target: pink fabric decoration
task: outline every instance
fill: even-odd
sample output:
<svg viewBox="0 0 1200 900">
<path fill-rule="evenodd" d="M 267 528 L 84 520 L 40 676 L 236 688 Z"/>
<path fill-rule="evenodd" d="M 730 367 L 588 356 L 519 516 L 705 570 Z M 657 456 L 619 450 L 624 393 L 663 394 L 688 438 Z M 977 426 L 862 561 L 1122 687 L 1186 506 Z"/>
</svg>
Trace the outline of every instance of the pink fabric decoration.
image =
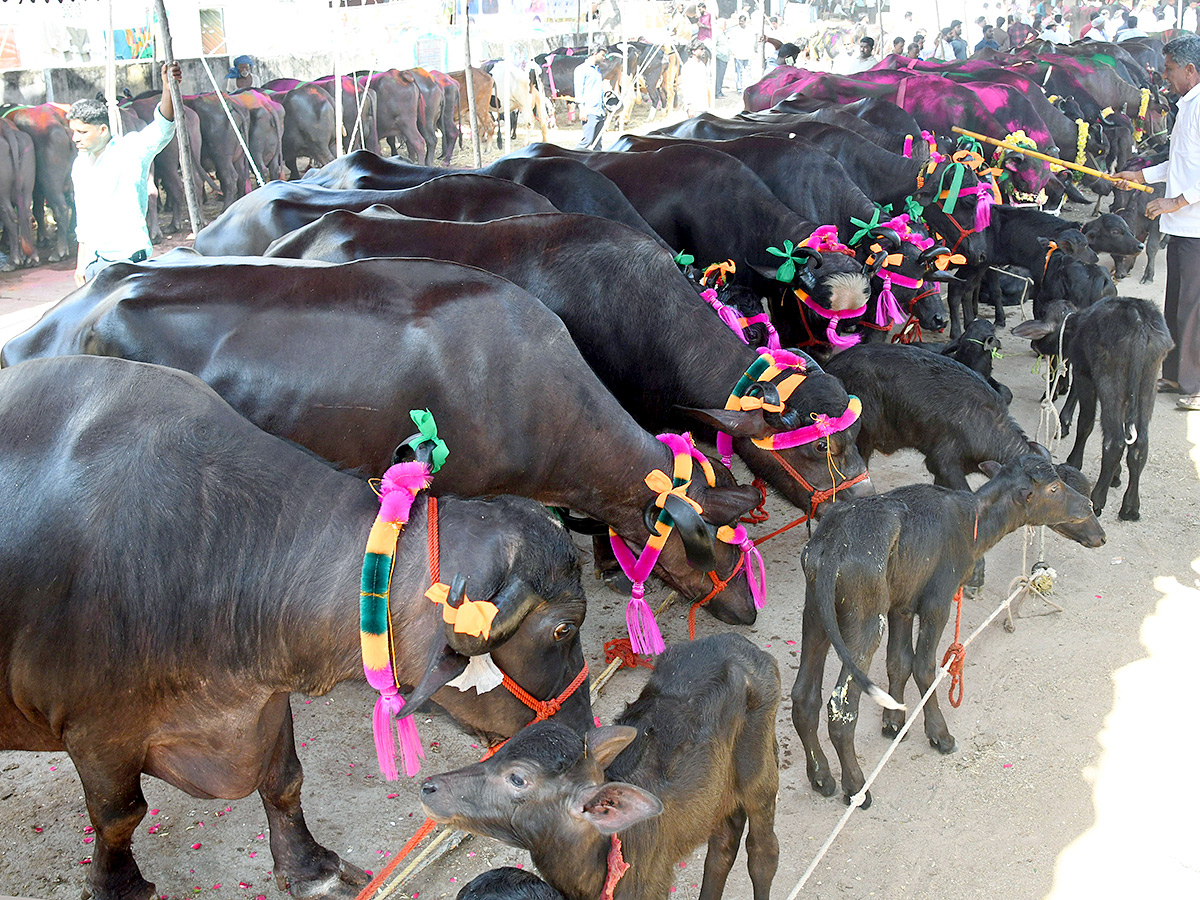
<svg viewBox="0 0 1200 900">
<path fill-rule="evenodd" d="M 843 431 L 856 421 L 861 413 L 861 403 L 856 396 L 850 394 L 850 402 L 844 412 L 834 419 L 824 414 L 814 414 L 814 423 L 788 432 L 774 435 L 773 449 L 778 450 L 791 448 L 816 441 L 833 433 Z"/>
<path fill-rule="evenodd" d="M 913 141 L 913 137 L 911 134 L 907 134 L 905 138 L 903 150 L 903 157 L 911 159 L 912 157 Z"/>
<path fill-rule="evenodd" d="M 796 291 L 797 295 L 805 306 L 828 321 L 826 332 L 827 340 L 832 346 L 843 348 L 854 346 L 861 342 L 861 336 L 856 334 L 852 335 L 840 335 L 836 329 L 839 320 L 860 317 L 867 309 L 866 304 L 857 308 L 837 311 L 828 309 L 819 305 L 804 292 Z"/>
<path fill-rule="evenodd" d="M 392 465 L 382 476 L 379 495 L 380 499 L 380 517 L 385 521 L 395 524 L 403 524 L 408 521 L 412 505 L 417 493 L 431 484 L 431 477 L 428 466 L 424 463 L 416 461 Z"/>
<path fill-rule="evenodd" d="M 761 313 L 752 317 L 746 318 L 743 320 L 747 326 L 760 323 L 764 324 L 768 333 L 767 347 L 765 349 L 774 350 L 780 350 L 781 346 L 778 334 L 771 322 L 768 313 Z M 760 353 L 764 348 L 758 348 Z"/>
<path fill-rule="evenodd" d="M 841 252 L 854 256 L 852 249 L 840 242 L 836 226 L 832 225 L 822 225 L 815 229 L 805 240 L 801 242 L 801 246 L 807 247 L 822 252 Z"/>
<path fill-rule="evenodd" d="M 902 240 L 912 244 L 920 250 L 924 250 L 934 246 L 934 241 L 929 237 L 918 233 L 912 230 L 911 219 L 907 213 L 902 213 L 888 221 L 885 226 L 894 229 Z"/>
<path fill-rule="evenodd" d="M 734 530 L 731 542 L 737 545 L 744 555 L 744 566 L 752 598 L 756 609 L 762 609 L 765 605 L 766 592 L 765 565 L 761 553 L 747 533 L 744 525 L 738 524 Z M 752 561 L 756 562 L 758 572 L 757 577 L 751 572 Z"/>
<path fill-rule="evenodd" d="M 714 309 L 723 323 L 733 331 L 744 343 L 749 344 L 748 340 L 744 335 L 741 325 L 741 317 L 737 311 L 720 302 L 716 289 L 708 288 L 699 295 Z"/>
<path fill-rule="evenodd" d="M 390 781 L 398 780 L 398 773 L 395 760 L 395 748 L 391 733 L 391 718 L 396 717 L 396 725 L 406 776 L 413 777 L 419 772 L 420 766 L 419 760 L 425 758 L 413 717 L 397 718 L 404 706 L 404 701 L 392 683 L 379 688 L 380 696 L 375 705 L 373 715 L 373 731 L 379 765 L 384 778 Z"/>
<path fill-rule="evenodd" d="M 892 275 L 887 269 L 882 269 L 878 273 L 882 280 L 883 286 L 878 295 L 874 322 L 877 326 L 886 327 L 892 323 L 903 324 L 907 318 L 901 310 L 891 289 Z"/>
</svg>

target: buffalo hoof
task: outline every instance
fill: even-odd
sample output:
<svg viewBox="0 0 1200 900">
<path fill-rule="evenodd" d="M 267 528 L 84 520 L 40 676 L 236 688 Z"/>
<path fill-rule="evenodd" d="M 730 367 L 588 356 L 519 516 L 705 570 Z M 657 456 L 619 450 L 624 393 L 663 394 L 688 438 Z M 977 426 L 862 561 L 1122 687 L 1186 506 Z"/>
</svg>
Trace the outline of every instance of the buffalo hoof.
<svg viewBox="0 0 1200 900">
<path fill-rule="evenodd" d="M 904 713 L 890 711 L 885 711 L 885 716 L 882 727 L 882 734 L 885 738 L 894 739 L 899 733 L 905 722 Z"/>
<path fill-rule="evenodd" d="M 830 773 L 827 772 L 817 776 L 810 776 L 810 782 L 815 790 L 823 796 L 830 797 L 837 791 L 837 785 Z"/>
<path fill-rule="evenodd" d="M 1150 284 L 1153 280 L 1153 273 L 1145 273 L 1140 280 L 1140 284 Z"/>
<path fill-rule="evenodd" d="M 338 870 L 332 874 L 309 881 L 300 882 L 288 880 L 287 889 L 295 900 L 338 900 L 354 898 L 369 879 L 365 871 L 339 858 Z M 277 878 L 277 882 L 283 880 L 281 873 Z"/>
<path fill-rule="evenodd" d="M 1134 507 L 1127 509 L 1123 506 L 1118 515 L 1118 518 L 1123 521 L 1140 521 L 1140 508 Z"/>
<path fill-rule="evenodd" d="M 865 810 L 870 808 L 872 801 L 872 797 L 869 789 L 865 794 L 864 800 L 860 808 Z M 851 805 L 853 793 L 849 792 L 843 792 L 843 801 L 847 806 Z"/>
<path fill-rule="evenodd" d="M 949 754 L 955 752 L 957 745 L 956 741 L 952 735 L 948 734 L 940 738 L 930 738 L 930 744 L 942 754 Z"/>
</svg>

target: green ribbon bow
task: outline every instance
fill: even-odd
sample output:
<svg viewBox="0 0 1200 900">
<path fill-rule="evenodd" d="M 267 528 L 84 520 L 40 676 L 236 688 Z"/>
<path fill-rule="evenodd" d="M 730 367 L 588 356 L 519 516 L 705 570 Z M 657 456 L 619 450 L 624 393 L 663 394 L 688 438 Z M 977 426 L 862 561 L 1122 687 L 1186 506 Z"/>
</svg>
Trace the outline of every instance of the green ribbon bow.
<svg viewBox="0 0 1200 900">
<path fill-rule="evenodd" d="M 939 196 L 944 185 L 947 174 L 951 174 L 951 182 L 947 192 L 947 196 L 942 207 L 944 213 L 948 216 L 952 216 L 956 206 L 964 177 L 967 167 L 960 163 L 954 163 L 942 173 L 939 183 Z"/>
<path fill-rule="evenodd" d="M 449 454 L 449 450 L 444 440 L 438 437 L 436 422 L 432 413 L 427 409 L 421 410 L 410 410 L 410 417 L 420 432 L 404 443 L 415 448 L 426 443 L 431 443 L 433 447 L 431 454 L 431 473 L 436 473 L 443 465 Z"/>
<path fill-rule="evenodd" d="M 877 204 L 870 221 L 864 221 L 852 216 L 848 219 L 852 225 L 857 226 L 859 230 L 852 235 L 848 243 L 853 247 L 862 239 L 870 236 L 873 231 L 880 225 L 882 209 Z"/>
<path fill-rule="evenodd" d="M 776 279 L 786 284 L 790 284 L 795 276 L 797 269 L 797 262 L 805 266 L 807 259 L 803 257 L 799 259 L 793 256 L 796 247 L 791 240 L 785 240 L 782 250 L 770 246 L 766 248 L 766 252 L 778 257 L 785 259 L 776 271 Z"/>
<path fill-rule="evenodd" d="M 674 262 L 682 268 L 692 265 L 694 263 L 695 259 L 694 255 L 688 254 L 684 251 L 680 251 L 674 258 Z"/>
<path fill-rule="evenodd" d="M 987 158 L 984 152 L 981 144 L 977 139 L 964 135 L 960 135 L 957 140 L 957 146 L 962 150 L 966 150 L 970 152 L 977 153 L 980 157 Z"/>
</svg>

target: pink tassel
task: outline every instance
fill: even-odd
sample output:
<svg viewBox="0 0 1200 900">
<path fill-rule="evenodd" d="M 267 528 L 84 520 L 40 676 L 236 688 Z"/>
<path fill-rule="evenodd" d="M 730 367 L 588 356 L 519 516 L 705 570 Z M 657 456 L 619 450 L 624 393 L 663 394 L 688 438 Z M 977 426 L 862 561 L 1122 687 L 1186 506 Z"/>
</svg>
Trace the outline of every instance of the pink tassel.
<svg viewBox="0 0 1200 900">
<path fill-rule="evenodd" d="M 396 764 L 396 750 L 392 735 L 391 724 L 393 717 L 398 717 L 404 706 L 404 699 L 392 688 L 381 692 L 373 711 L 373 731 L 379 767 L 386 780 L 395 781 L 399 776 Z M 406 776 L 411 777 L 417 774 L 420 768 L 419 759 L 425 758 L 413 717 L 403 719 L 397 718 L 396 727 Z"/>
<path fill-rule="evenodd" d="M 722 463 L 727 469 L 731 469 L 733 452 L 733 441 L 732 436 L 725 432 L 718 432 L 716 438 L 716 445 L 721 458 Z"/>
<path fill-rule="evenodd" d="M 857 334 L 853 334 L 845 336 L 838 333 L 836 329 L 838 319 L 830 319 L 827 326 L 827 339 L 832 346 L 842 348 L 847 348 L 857 345 L 861 340 L 861 336 Z"/>
<path fill-rule="evenodd" d="M 903 157 L 911 159 L 912 157 L 913 141 L 913 137 L 911 134 L 907 134 L 905 138 L 903 149 Z"/>
<path fill-rule="evenodd" d="M 902 324 L 908 319 L 900 309 L 891 287 L 891 280 L 885 271 L 882 273 L 883 287 L 879 293 L 877 300 L 877 305 L 874 322 L 878 326 L 883 327 L 888 326 L 892 323 Z"/>
<path fill-rule="evenodd" d="M 644 598 L 644 583 L 634 583 L 631 599 L 627 605 L 626 620 L 632 648 L 635 653 L 657 655 L 665 651 L 665 645 L 658 625 L 652 611 Z"/>
<path fill-rule="evenodd" d="M 990 186 L 986 185 L 981 185 L 985 190 L 980 191 L 977 197 L 975 227 L 975 231 L 981 231 L 990 225 L 991 219 L 991 208 L 994 202 L 994 198 Z"/>
<path fill-rule="evenodd" d="M 385 522 L 406 523 L 410 515 L 411 507 L 417 493 L 431 484 L 431 478 L 428 466 L 420 462 L 409 462 L 392 465 L 382 476 L 380 488 L 380 516 Z"/>
<path fill-rule="evenodd" d="M 765 605 L 766 584 L 765 579 L 765 564 L 760 551 L 751 539 L 747 538 L 739 545 L 745 555 L 745 568 L 752 598 L 756 609 L 762 609 Z M 757 563 L 758 574 L 756 579 L 752 570 L 752 560 Z"/>
<path fill-rule="evenodd" d="M 396 726 L 400 744 L 401 756 L 403 760 L 406 776 L 412 777 L 418 774 L 420 770 L 420 760 L 425 757 L 417 729 L 417 725 L 413 716 L 402 718 L 397 718 Z M 404 705 L 403 699 L 398 697 L 400 708 Z"/>
</svg>

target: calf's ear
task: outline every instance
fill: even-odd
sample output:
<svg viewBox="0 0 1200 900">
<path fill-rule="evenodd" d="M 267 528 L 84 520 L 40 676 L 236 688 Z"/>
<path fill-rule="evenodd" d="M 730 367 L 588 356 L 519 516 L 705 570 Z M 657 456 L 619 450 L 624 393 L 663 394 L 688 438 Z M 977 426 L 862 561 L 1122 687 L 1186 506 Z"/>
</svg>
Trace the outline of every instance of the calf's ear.
<svg viewBox="0 0 1200 900">
<path fill-rule="evenodd" d="M 1056 329 L 1049 323 L 1038 320 L 1026 320 L 1013 327 L 1012 334 L 1017 337 L 1035 340 L 1052 334 Z"/>
<path fill-rule="evenodd" d="M 637 729 L 629 726 L 603 726 L 589 731 L 585 739 L 587 755 L 600 765 L 602 769 L 607 767 L 637 736 Z"/>
<path fill-rule="evenodd" d="M 1002 468 L 1001 463 L 993 460 L 986 460 L 979 463 L 978 467 L 989 479 L 994 477 L 999 473 Z"/>
<path fill-rule="evenodd" d="M 621 782 L 609 782 L 602 785 L 582 802 L 579 815 L 604 835 L 610 835 L 623 830 L 639 822 L 660 814 L 663 808 L 661 801 L 654 795 L 637 786 Z"/>
</svg>

